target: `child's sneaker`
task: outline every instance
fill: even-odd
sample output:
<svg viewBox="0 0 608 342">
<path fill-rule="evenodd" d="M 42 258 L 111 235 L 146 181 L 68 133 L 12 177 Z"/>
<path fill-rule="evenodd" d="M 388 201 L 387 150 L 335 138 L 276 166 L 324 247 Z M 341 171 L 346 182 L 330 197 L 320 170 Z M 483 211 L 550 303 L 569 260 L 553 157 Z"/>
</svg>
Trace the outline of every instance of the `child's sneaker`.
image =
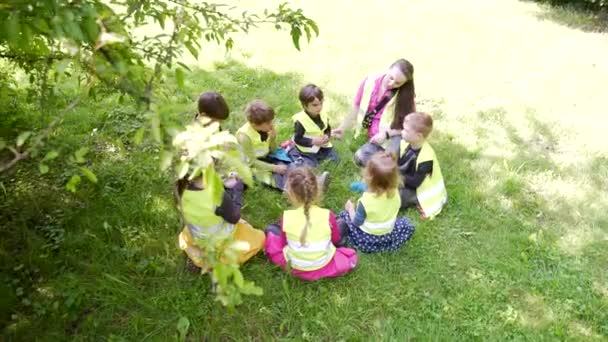
<svg viewBox="0 0 608 342">
<path fill-rule="evenodd" d="M 364 182 L 356 181 L 354 182 L 352 182 L 349 187 L 351 191 L 362 193 L 366 191 L 367 190 L 367 186 Z"/>
<path fill-rule="evenodd" d="M 193 273 L 196 273 L 200 274 L 202 270 L 200 267 L 196 266 L 192 260 L 188 257 L 186 257 L 186 266 L 187 270 Z"/>
</svg>

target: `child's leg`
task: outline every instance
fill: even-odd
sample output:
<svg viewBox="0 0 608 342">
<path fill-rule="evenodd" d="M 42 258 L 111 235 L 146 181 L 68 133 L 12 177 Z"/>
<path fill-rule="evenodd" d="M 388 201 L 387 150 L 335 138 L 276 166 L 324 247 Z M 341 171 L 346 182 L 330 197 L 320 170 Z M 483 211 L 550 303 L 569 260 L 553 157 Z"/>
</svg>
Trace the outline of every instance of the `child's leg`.
<svg viewBox="0 0 608 342">
<path fill-rule="evenodd" d="M 400 156 L 399 155 L 400 149 L 401 137 L 399 134 L 398 136 L 394 136 L 390 138 L 388 145 L 385 150 L 396 157 Z"/>
<path fill-rule="evenodd" d="M 405 187 L 401 187 L 403 188 L 399 188 L 399 192 L 401 199 L 401 208 L 399 209 L 404 209 L 418 205 L 418 202 L 416 194 L 416 190 Z"/>
<path fill-rule="evenodd" d="M 369 159 L 376 153 L 385 150 L 381 146 L 371 143 L 367 143 L 362 146 L 355 152 L 354 159 L 356 164 L 360 167 L 364 167 Z"/>
<path fill-rule="evenodd" d="M 288 154 L 293 161 L 292 164 L 295 166 L 308 166 L 314 168 L 318 166 L 318 162 L 315 154 L 310 154 L 301 152 L 295 147 L 288 152 Z"/>
<path fill-rule="evenodd" d="M 242 264 L 258 253 L 264 247 L 265 241 L 265 237 L 264 232 L 251 226 L 250 224 L 243 220 L 241 220 L 235 225 L 234 240 L 237 241 L 243 241 L 249 243 L 249 249 L 245 251 L 239 252 L 238 259 L 239 264 Z"/>
<path fill-rule="evenodd" d="M 323 278 L 337 277 L 345 274 L 355 268 L 358 262 L 356 251 L 350 248 L 341 247 L 336 249 L 335 255 L 329 263 L 321 269 L 312 271 L 305 271 L 293 270 L 292 274 L 300 279 L 308 281 L 314 281 Z"/>
<path fill-rule="evenodd" d="M 265 245 L 266 253 L 270 261 L 275 264 L 283 268 L 287 267 L 286 266 L 286 261 L 283 252 L 283 248 L 286 246 L 287 242 L 283 237 L 283 234 L 278 224 L 269 224 L 266 229 L 266 238 Z"/>
<path fill-rule="evenodd" d="M 341 161 L 337 153 L 334 148 L 321 148 L 317 154 L 317 161 L 320 162 L 320 161 L 328 159 L 333 162 L 337 162 Z"/>
</svg>

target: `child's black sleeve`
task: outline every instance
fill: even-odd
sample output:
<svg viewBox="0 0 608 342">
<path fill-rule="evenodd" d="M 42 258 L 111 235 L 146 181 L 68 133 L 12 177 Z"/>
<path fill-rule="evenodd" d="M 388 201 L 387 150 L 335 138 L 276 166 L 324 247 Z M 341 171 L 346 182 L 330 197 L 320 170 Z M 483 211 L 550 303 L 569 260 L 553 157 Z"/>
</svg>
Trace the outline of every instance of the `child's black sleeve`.
<svg viewBox="0 0 608 342">
<path fill-rule="evenodd" d="M 242 196 L 244 189 L 244 185 L 242 181 L 240 181 L 232 188 L 226 188 L 223 197 L 222 202 L 219 207 L 216 207 L 215 214 L 222 217 L 223 219 L 232 224 L 236 224 L 240 219 L 240 214 L 242 203 Z"/>
<path fill-rule="evenodd" d="M 425 178 L 428 174 L 432 173 L 433 166 L 433 162 L 434 161 L 431 160 L 420 163 L 417 168 L 413 175 L 405 175 L 405 186 L 411 189 L 415 189 L 419 187 Z"/>
<path fill-rule="evenodd" d="M 312 141 L 312 139 L 304 137 L 305 131 L 304 127 L 298 122 L 295 122 L 294 127 L 294 137 L 293 139 L 296 144 L 302 146 L 307 147 L 311 147 L 313 146 Z"/>
</svg>

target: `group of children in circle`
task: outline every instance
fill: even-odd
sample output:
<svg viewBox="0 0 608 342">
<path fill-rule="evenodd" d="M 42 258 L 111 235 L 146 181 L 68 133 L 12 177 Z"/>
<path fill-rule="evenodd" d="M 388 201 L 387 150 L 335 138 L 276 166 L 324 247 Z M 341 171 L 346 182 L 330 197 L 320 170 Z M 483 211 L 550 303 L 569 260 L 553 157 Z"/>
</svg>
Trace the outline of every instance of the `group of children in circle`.
<svg viewBox="0 0 608 342">
<path fill-rule="evenodd" d="M 180 247 L 187 255 L 191 268 L 205 267 L 204 252 L 195 240 L 221 236 L 231 236 L 236 241 L 246 242 L 247 248 L 239 252 L 238 262 L 243 263 L 264 248 L 270 262 L 290 270 L 291 274 L 304 280 L 312 280 L 343 275 L 356 267 L 358 258 L 357 251 L 370 253 L 396 250 L 410 239 L 415 230 L 411 221 L 405 217 L 399 217 L 399 211 L 412 206 L 418 209 L 422 217 L 431 219 L 438 214 L 447 201 L 447 194 L 437 156 L 426 140 L 433 128 L 433 121 L 430 115 L 415 110 L 413 72 L 413 66 L 406 60 L 400 59 L 391 65 L 386 73 L 366 77 L 359 87 L 352 110 L 338 128 L 331 130 L 328 116 L 323 110 L 324 93 L 314 84 L 305 85 L 298 94 L 302 110 L 292 116 L 294 130 L 292 139 L 278 147 L 276 139 L 277 133 L 273 122 L 275 115 L 273 108 L 261 100 L 250 101 L 245 110 L 247 122 L 235 132 L 239 146 L 257 181 L 285 192 L 292 205 L 291 209 L 285 210 L 279 221 L 268 225 L 264 232 L 254 228 L 241 218 L 242 195 L 245 190 L 243 182 L 237 178 L 226 178 L 222 201 L 217 203 L 201 177 L 191 180 L 186 177 L 177 182 L 181 214 L 186 224 L 179 236 Z M 322 161 L 341 162 L 332 145 L 333 138 L 340 138 L 352 122 L 356 120 L 356 135 L 367 128 L 368 140 L 355 154 L 355 162 L 362 167 L 363 182 L 350 187 L 363 192 L 357 203 L 347 201 L 342 212 L 337 216 L 330 210 L 319 206 L 320 195 L 326 189 L 329 175 L 325 172 L 317 176 L 314 170 Z M 220 93 L 206 92 L 199 96 L 197 119 L 204 118 L 206 122 L 227 120 L 229 113 L 228 105 Z"/>
</svg>

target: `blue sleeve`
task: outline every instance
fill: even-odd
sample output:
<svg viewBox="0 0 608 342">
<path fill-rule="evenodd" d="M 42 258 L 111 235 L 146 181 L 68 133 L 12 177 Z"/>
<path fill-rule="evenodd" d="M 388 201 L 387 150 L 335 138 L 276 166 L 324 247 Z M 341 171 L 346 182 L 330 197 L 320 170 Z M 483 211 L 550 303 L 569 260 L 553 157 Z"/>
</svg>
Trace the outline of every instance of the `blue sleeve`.
<svg viewBox="0 0 608 342">
<path fill-rule="evenodd" d="M 356 209 L 355 213 L 355 217 L 353 221 L 353 224 L 358 227 L 362 225 L 366 218 L 366 212 L 364 207 L 362 203 L 358 203 Z"/>
</svg>

